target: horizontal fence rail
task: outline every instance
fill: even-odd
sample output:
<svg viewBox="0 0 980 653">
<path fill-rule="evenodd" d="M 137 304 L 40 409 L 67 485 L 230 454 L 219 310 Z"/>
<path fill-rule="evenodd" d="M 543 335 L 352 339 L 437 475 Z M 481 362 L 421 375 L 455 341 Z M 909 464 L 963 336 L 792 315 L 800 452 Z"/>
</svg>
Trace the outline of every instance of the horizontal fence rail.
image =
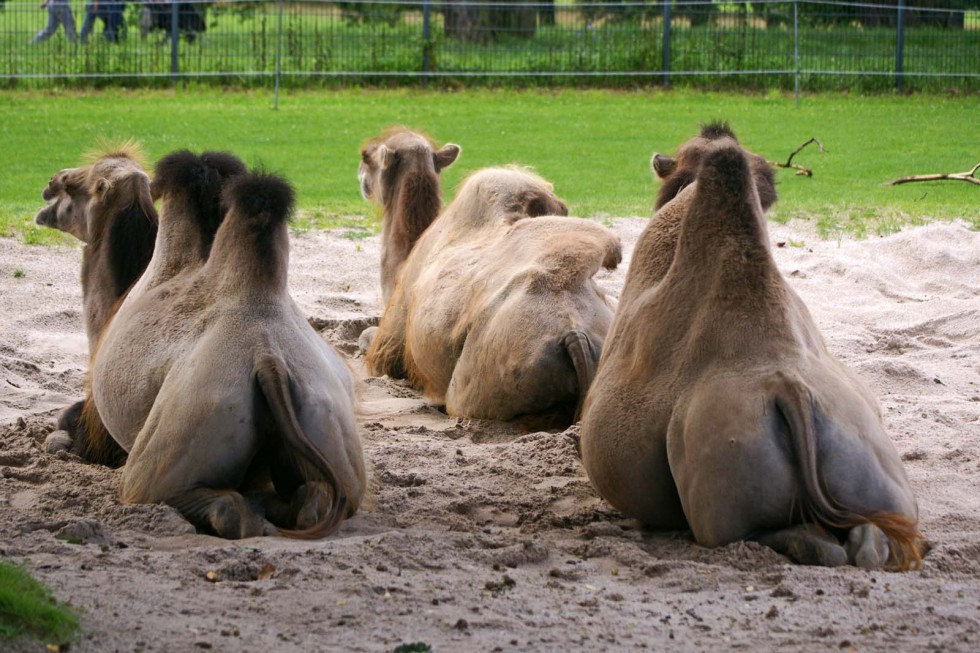
<svg viewBox="0 0 980 653">
<path fill-rule="evenodd" d="M 273 1 L 191 1 L 49 0 L 43 8 L 35 2 L 0 0 L 0 85 L 151 85 L 193 79 L 248 85 L 303 86 L 337 83 L 410 84 L 472 82 L 507 84 L 619 86 L 645 84 L 831 90 L 980 90 L 980 0 L 913 0 L 942 6 L 908 6 L 901 0 L 877 4 L 823 1 L 722 3 L 704 0 L 633 2 L 415 0 Z"/>
</svg>

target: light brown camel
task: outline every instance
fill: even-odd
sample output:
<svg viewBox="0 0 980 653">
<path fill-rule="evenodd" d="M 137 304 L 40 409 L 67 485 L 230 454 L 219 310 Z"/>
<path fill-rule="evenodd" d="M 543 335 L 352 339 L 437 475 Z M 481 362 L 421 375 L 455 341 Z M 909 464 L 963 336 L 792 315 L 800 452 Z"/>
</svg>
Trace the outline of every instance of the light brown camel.
<svg viewBox="0 0 980 653">
<path fill-rule="evenodd" d="M 391 128 L 362 147 L 358 175 L 361 194 L 367 200 L 377 202 L 383 210 L 380 270 L 383 302 L 387 303 L 393 291 L 398 270 L 423 232 L 437 217 L 442 206 L 439 173 L 454 162 L 462 150 L 459 146 L 450 142 L 438 150 L 434 141 L 426 135 L 399 126 Z"/>
<path fill-rule="evenodd" d="M 619 239 L 612 232 L 590 221 L 564 217 L 568 209 L 553 193 L 551 184 L 529 172 L 517 169 L 487 168 L 467 178 L 453 202 L 419 239 L 401 270 L 367 358 L 370 373 L 409 378 L 431 398 L 444 403 L 450 415 L 505 420 L 550 414 L 556 422 L 568 424 L 590 384 L 613 310 L 592 278 L 601 266 L 612 269 L 622 260 Z"/>
<path fill-rule="evenodd" d="M 130 142 L 93 155 L 91 163 L 83 167 L 61 170 L 51 178 L 42 195 L 49 204 L 38 212 L 35 219 L 37 224 L 65 231 L 83 242 L 81 273 L 84 321 L 91 356 L 114 307 L 144 271 L 151 257 L 157 229 L 157 214 L 151 198 L 149 179 L 143 168 L 141 152 L 135 143 Z M 58 430 L 51 436 L 50 449 L 67 448 L 87 460 L 116 467 L 125 461 L 125 453 L 106 435 L 96 414 L 86 408 L 86 401 L 79 401 L 64 410 L 58 420 Z"/>
<path fill-rule="evenodd" d="M 754 157 L 743 150 L 729 131 L 715 126 L 714 132 L 688 145 L 699 150 L 691 183 L 664 204 L 641 238 L 654 241 L 635 251 L 624 292 L 582 414 L 581 458 L 595 488 L 611 505 L 657 529 L 691 529 L 698 544 L 711 547 L 752 538 L 805 564 L 881 567 L 888 562 L 904 569 L 918 562 L 922 541 L 916 530 L 917 507 L 900 460 L 883 427 L 877 402 L 861 380 L 829 353 L 806 307 L 780 275 L 770 253 L 762 201 L 772 193 L 770 173 L 760 175 Z"/>
<path fill-rule="evenodd" d="M 293 190 L 283 179 L 249 173 L 231 178 L 222 194 L 227 213 L 216 234 L 208 259 L 127 297 L 105 333 L 94 366 L 92 383 L 96 406 L 111 434 L 130 454 L 123 474 L 121 496 L 123 503 L 168 503 L 198 527 L 230 539 L 276 533 L 292 537 L 321 537 L 335 530 L 359 505 L 366 485 L 366 473 L 355 423 L 353 378 L 341 357 L 316 334 L 289 295 L 287 286 L 288 236 L 286 221 L 293 204 Z M 195 242 L 201 229 L 189 212 L 166 210 L 180 205 L 178 185 L 162 183 L 161 238 L 153 255 L 169 258 L 179 253 L 170 244 Z M 181 170 L 170 170 L 172 179 L 184 178 Z"/>
</svg>

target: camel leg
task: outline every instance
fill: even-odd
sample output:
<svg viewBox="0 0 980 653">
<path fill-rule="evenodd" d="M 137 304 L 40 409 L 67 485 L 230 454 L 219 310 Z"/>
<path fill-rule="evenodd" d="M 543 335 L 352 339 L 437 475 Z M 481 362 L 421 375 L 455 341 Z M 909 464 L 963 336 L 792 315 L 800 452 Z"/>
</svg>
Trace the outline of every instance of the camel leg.
<svg viewBox="0 0 980 653">
<path fill-rule="evenodd" d="M 209 530 L 226 539 L 238 539 L 263 535 L 274 534 L 277 530 L 252 508 L 242 494 L 229 490 L 216 490 L 208 488 L 195 488 L 165 501 L 197 527 Z"/>
<path fill-rule="evenodd" d="M 884 566 L 889 558 L 890 550 L 888 538 L 882 530 L 873 524 L 862 524 L 851 529 L 848 534 L 848 539 L 844 546 L 851 564 L 866 569 L 878 569 Z"/>
<path fill-rule="evenodd" d="M 848 554 L 835 538 L 806 525 L 800 525 L 781 530 L 769 532 L 753 538 L 758 542 L 769 547 L 801 564 L 831 567 L 841 566 L 848 563 Z"/>
</svg>

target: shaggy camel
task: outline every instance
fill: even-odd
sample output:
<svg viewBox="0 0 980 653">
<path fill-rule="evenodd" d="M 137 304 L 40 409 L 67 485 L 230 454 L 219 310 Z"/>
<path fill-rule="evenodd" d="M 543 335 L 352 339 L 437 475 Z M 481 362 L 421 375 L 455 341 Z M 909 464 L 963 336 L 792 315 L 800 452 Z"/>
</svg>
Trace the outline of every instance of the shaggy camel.
<svg viewBox="0 0 980 653">
<path fill-rule="evenodd" d="M 129 294 L 106 331 L 93 369 L 93 398 L 111 434 L 130 454 L 123 473 L 121 495 L 123 503 L 168 503 L 196 525 L 228 539 L 276 533 L 291 537 L 322 537 L 333 531 L 360 504 L 367 477 L 355 423 L 353 379 L 342 359 L 311 328 L 287 289 L 288 237 L 286 221 L 293 204 L 293 188 L 274 176 L 247 174 L 231 178 L 221 195 L 227 208 L 206 261 Z M 160 235 L 149 270 L 165 270 L 187 243 L 199 243 L 201 214 L 167 209 L 186 204 L 180 183 L 193 160 L 187 160 L 156 179 L 163 195 Z"/>
<path fill-rule="evenodd" d="M 381 253 L 381 281 L 383 302 L 387 303 L 393 291 L 397 273 L 417 240 L 438 215 L 441 208 L 441 195 L 439 173 L 454 162 L 462 150 L 458 145 L 450 143 L 437 150 L 435 142 L 425 135 L 411 131 L 403 127 L 393 127 L 366 144 L 362 150 L 358 173 L 361 195 L 367 200 L 377 202 L 383 209 Z"/>
<path fill-rule="evenodd" d="M 651 526 L 666 529 L 691 529 L 698 544 L 711 547 L 752 538 L 802 563 L 832 566 L 849 563 L 871 569 L 890 563 L 905 569 L 918 562 L 922 541 L 916 530 L 917 507 L 900 460 L 883 428 L 877 403 L 863 382 L 829 353 L 806 307 L 781 276 L 770 253 L 762 202 L 775 200 L 770 179 L 725 127 L 716 126 L 687 146 L 694 168 L 689 181 L 683 191 L 668 178 L 664 188 L 675 187 L 643 235 L 647 246 L 635 250 L 624 293 L 583 412 L 581 431 L 582 460 L 593 485 L 613 506 Z"/>
<path fill-rule="evenodd" d="M 82 254 L 83 311 L 90 352 L 94 350 L 99 337 L 115 304 L 141 275 L 150 261 L 157 229 L 157 215 L 150 193 L 150 181 L 141 163 L 141 155 L 135 144 L 130 143 L 96 156 L 92 164 L 82 167 L 62 170 L 53 176 L 42 194 L 48 205 L 37 213 L 35 220 L 37 224 L 65 231 L 85 243 Z"/>
<path fill-rule="evenodd" d="M 81 275 L 84 319 L 90 354 L 94 354 L 99 338 L 117 303 L 144 271 L 151 258 L 157 227 L 157 214 L 151 198 L 149 178 L 144 171 L 141 154 L 135 143 L 128 143 L 93 156 L 94 160 L 88 166 L 62 170 L 53 176 L 44 190 L 43 197 L 49 204 L 38 212 L 35 219 L 37 224 L 65 231 L 83 242 Z M 50 446 L 54 449 L 65 447 L 86 460 L 117 467 L 124 462 L 126 454 L 107 435 L 87 401 L 75 402 L 62 412 Z"/>
<path fill-rule="evenodd" d="M 409 378 L 432 399 L 445 402 L 449 415 L 506 420 L 522 417 L 550 416 L 557 422 L 569 422 L 590 384 L 613 310 L 592 278 L 601 266 L 613 269 L 621 259 L 619 238 L 591 221 L 565 217 L 568 208 L 553 194 L 551 184 L 525 170 L 497 168 L 480 170 L 465 181 L 454 201 L 420 238 L 401 270 L 367 358 L 369 372 Z"/>
</svg>

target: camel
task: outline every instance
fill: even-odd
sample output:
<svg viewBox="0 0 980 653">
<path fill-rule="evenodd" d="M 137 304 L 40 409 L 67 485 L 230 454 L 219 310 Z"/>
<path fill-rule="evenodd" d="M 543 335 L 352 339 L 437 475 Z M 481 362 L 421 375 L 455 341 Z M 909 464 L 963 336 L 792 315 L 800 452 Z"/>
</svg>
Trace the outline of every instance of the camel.
<svg viewBox="0 0 980 653">
<path fill-rule="evenodd" d="M 743 149 L 726 126 L 715 125 L 682 149 L 675 171 L 654 156 L 654 168 L 664 169 L 666 197 L 636 248 L 618 310 L 584 406 L 580 432 L 582 461 L 595 488 L 614 507 L 656 529 L 690 529 L 697 543 L 711 548 L 751 538 L 803 564 L 834 566 L 850 563 L 867 569 L 892 565 L 904 569 L 917 565 L 924 544 L 917 530 L 917 506 L 899 457 L 884 430 L 879 405 L 866 385 L 828 351 L 805 305 L 780 275 L 769 248 L 763 205 L 775 201 L 771 172 L 765 173 L 754 156 Z M 671 183 L 671 175 L 684 175 L 687 184 Z"/>
<path fill-rule="evenodd" d="M 159 278 L 127 296 L 103 336 L 91 378 L 94 401 L 112 437 L 130 454 L 122 476 L 121 499 L 124 503 L 167 503 L 199 528 L 230 539 L 273 534 L 302 538 L 322 537 L 332 532 L 361 504 L 367 477 L 355 421 L 353 377 L 341 357 L 316 334 L 289 294 L 287 285 L 288 237 L 286 222 L 293 206 L 293 191 L 287 182 L 271 175 L 243 174 L 226 181 L 220 205 L 227 209 L 205 262 Z M 191 243 L 200 243 L 202 212 L 172 209 L 191 206 L 188 189 L 181 182 L 196 162 L 188 157 L 154 180 L 162 195 L 160 238 L 148 270 L 175 270 L 171 265 Z"/>
<path fill-rule="evenodd" d="M 382 207 L 381 280 L 383 302 L 387 304 L 394 288 L 397 272 L 420 236 L 439 214 L 441 207 L 440 172 L 456 160 L 462 149 L 450 142 L 437 150 L 435 142 L 426 135 L 411 131 L 404 127 L 393 127 L 363 146 L 358 171 L 360 191 L 365 200 L 374 201 Z"/>
<path fill-rule="evenodd" d="M 99 337 L 115 304 L 141 275 L 150 260 L 157 229 L 157 215 L 150 193 L 150 181 L 142 163 L 142 156 L 137 145 L 128 143 L 93 156 L 93 161 L 87 166 L 62 170 L 52 176 L 42 195 L 48 206 L 38 211 L 35 220 L 37 224 L 65 231 L 85 243 L 82 254 L 83 313 L 90 352 L 94 350 Z"/>
<path fill-rule="evenodd" d="M 513 168 L 489 168 L 474 172 L 463 184 L 454 201 L 423 234 L 405 261 L 366 358 L 369 373 L 408 379 L 436 402 L 444 402 L 449 415 L 506 421 L 544 417 L 566 426 L 572 419 L 590 383 L 613 314 L 612 307 L 592 278 L 601 266 L 612 269 L 621 261 L 620 241 L 612 232 L 590 221 L 567 217 L 567 206 L 553 193 L 551 184 L 529 171 Z"/>
<path fill-rule="evenodd" d="M 35 219 L 37 224 L 65 231 L 83 242 L 81 275 L 84 319 L 90 354 L 94 354 L 99 338 L 117 303 L 143 273 L 151 257 L 157 229 L 157 214 L 151 197 L 149 178 L 145 172 L 139 147 L 132 141 L 93 155 L 90 164 L 78 168 L 64 169 L 52 176 L 42 195 L 48 205 L 37 212 Z M 125 461 L 125 453 L 108 438 L 98 418 L 83 399 L 66 408 L 58 418 L 58 430 L 52 434 L 51 449 L 67 448 L 87 461 L 118 467 Z"/>
</svg>

